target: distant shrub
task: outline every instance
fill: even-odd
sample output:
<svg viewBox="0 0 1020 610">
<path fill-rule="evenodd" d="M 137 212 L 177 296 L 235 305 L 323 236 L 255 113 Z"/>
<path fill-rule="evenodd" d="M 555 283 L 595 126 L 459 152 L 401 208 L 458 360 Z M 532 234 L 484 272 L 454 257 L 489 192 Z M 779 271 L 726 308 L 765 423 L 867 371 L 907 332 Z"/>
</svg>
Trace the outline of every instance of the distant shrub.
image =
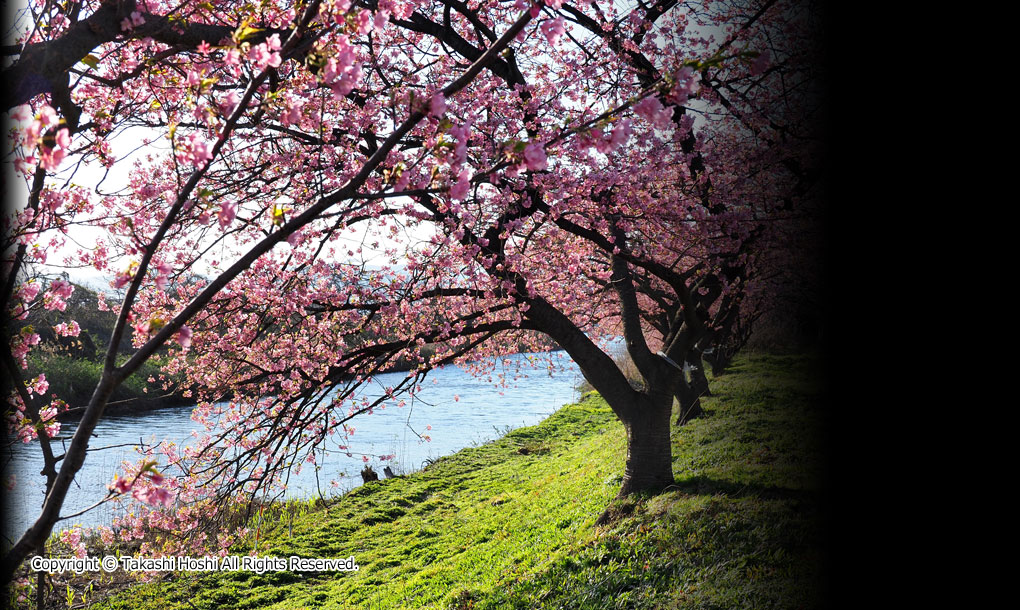
<svg viewBox="0 0 1020 610">
<path fill-rule="evenodd" d="M 49 386 L 47 397 L 51 394 L 65 401 L 72 407 L 83 407 L 87 404 L 101 376 L 102 366 L 100 361 L 76 357 L 50 349 L 43 348 L 29 352 L 27 378 L 31 379 L 44 373 Z M 157 365 L 152 362 L 148 362 L 117 388 L 111 397 L 110 403 L 122 401 L 155 400 L 165 393 L 159 380 L 160 371 Z M 146 381 L 151 377 L 156 378 L 156 384 Z"/>
</svg>

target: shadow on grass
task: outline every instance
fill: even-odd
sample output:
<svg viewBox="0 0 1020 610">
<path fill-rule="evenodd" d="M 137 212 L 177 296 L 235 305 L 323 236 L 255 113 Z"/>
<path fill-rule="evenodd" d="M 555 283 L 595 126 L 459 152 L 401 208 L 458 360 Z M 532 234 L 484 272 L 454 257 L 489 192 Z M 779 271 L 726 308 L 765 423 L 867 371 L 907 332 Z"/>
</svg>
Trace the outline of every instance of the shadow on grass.
<svg viewBox="0 0 1020 610">
<path fill-rule="evenodd" d="M 695 476 L 682 480 L 678 480 L 673 486 L 667 487 L 665 491 L 676 490 L 687 495 L 723 495 L 733 498 L 754 498 L 807 501 L 818 501 L 819 493 L 814 490 L 793 489 L 775 486 L 764 486 L 751 483 L 739 483 L 715 479 L 705 476 Z"/>
</svg>

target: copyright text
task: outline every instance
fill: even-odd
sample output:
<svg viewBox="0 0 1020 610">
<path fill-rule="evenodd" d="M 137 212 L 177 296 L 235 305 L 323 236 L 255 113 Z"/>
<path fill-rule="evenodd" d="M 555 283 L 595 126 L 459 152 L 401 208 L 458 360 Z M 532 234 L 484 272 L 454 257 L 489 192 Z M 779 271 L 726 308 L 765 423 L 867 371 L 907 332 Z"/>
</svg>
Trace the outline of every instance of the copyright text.
<svg viewBox="0 0 1020 610">
<path fill-rule="evenodd" d="M 246 571 L 259 573 L 286 571 L 297 572 L 355 571 L 360 569 L 353 556 L 342 558 L 265 557 L 253 556 L 197 557 L 177 556 L 153 558 L 108 555 L 101 558 L 97 557 L 52 558 L 33 556 L 30 561 L 30 568 L 36 572 L 61 573 L 113 572 L 117 570 L 144 572 L 169 572 L 174 571 L 207 572 Z"/>
</svg>

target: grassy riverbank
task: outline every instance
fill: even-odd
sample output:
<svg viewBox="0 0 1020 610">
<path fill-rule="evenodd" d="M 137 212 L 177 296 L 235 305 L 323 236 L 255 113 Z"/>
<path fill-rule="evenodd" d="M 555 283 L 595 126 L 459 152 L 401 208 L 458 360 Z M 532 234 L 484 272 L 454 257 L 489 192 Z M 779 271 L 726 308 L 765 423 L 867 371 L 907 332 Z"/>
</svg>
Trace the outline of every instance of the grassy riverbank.
<svg viewBox="0 0 1020 610">
<path fill-rule="evenodd" d="M 674 435 L 676 487 L 656 496 L 613 501 L 621 479 L 625 450 L 623 430 L 599 396 L 589 395 L 579 404 L 566 406 L 538 426 L 517 430 L 500 440 L 441 459 L 423 472 L 364 485 L 334 504 L 271 526 L 256 549 L 261 556 L 355 557 L 361 569 L 355 573 L 247 573 L 182 574 L 173 581 L 140 585 L 92 607 L 181 609 L 246 608 L 707 608 L 808 607 L 814 605 L 820 560 L 817 487 L 819 401 L 813 361 L 802 357 L 753 355 L 740 358 L 730 372 L 713 381 L 714 396 L 704 401 L 708 416 L 689 424 Z M 595 519 L 610 504 L 613 518 L 606 526 L 595 527 Z"/>
</svg>

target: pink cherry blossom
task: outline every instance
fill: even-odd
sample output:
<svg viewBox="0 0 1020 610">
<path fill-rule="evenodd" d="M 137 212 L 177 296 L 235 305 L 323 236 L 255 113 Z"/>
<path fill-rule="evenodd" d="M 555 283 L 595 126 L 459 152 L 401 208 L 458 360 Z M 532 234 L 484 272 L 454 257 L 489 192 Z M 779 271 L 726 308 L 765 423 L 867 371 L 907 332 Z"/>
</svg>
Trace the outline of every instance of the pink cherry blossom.
<svg viewBox="0 0 1020 610">
<path fill-rule="evenodd" d="M 269 67 L 277 67 L 281 64 L 281 59 L 278 53 L 271 52 L 264 43 L 255 46 L 249 51 L 248 58 L 257 70 L 264 70 Z"/>
<path fill-rule="evenodd" d="M 178 333 L 177 338 L 178 343 L 184 348 L 190 348 L 192 341 L 192 330 L 186 325 L 181 327 Z"/>
<path fill-rule="evenodd" d="M 81 329 L 77 321 L 73 320 L 69 322 L 62 322 L 53 327 L 57 334 L 61 336 L 71 336 L 75 337 L 80 335 Z"/>
<path fill-rule="evenodd" d="M 547 167 L 547 159 L 545 151 L 542 145 L 536 141 L 526 146 L 523 154 L 525 163 L 529 171 L 544 171 Z"/>
<path fill-rule="evenodd" d="M 382 32 L 388 22 L 390 15 L 390 11 L 380 8 L 375 14 L 373 20 L 373 30 L 376 32 Z"/>
<path fill-rule="evenodd" d="M 562 16 L 553 19 L 545 21 L 540 27 L 543 33 L 551 46 L 555 47 L 565 31 L 564 20 Z"/>
<path fill-rule="evenodd" d="M 55 145 L 52 147 L 40 146 L 40 163 L 43 168 L 50 169 L 57 169 L 65 158 L 70 147 L 70 137 L 68 129 L 64 128 L 57 130 L 54 139 Z"/>
<path fill-rule="evenodd" d="M 614 151 L 625 145 L 631 134 L 632 130 L 632 121 L 629 119 L 623 119 L 612 131 L 610 135 L 610 150 Z"/>
<path fill-rule="evenodd" d="M 31 281 L 22 284 L 18 291 L 18 298 L 24 302 L 28 303 L 35 299 L 41 289 L 40 283 Z"/>
<path fill-rule="evenodd" d="M 171 506 L 173 502 L 173 494 L 168 490 L 161 487 L 142 487 L 136 486 L 132 492 L 135 498 L 144 503 L 152 505 Z"/>
<path fill-rule="evenodd" d="M 115 477 L 114 482 L 110 485 L 111 489 L 117 493 L 123 494 L 128 492 L 132 488 L 131 482 L 123 478 Z"/>
<path fill-rule="evenodd" d="M 440 91 L 434 94 L 431 98 L 429 106 L 429 115 L 436 118 L 441 118 L 447 112 L 447 104 L 442 92 Z"/>
<path fill-rule="evenodd" d="M 371 33 L 374 22 L 374 17 L 370 10 L 360 10 L 355 19 L 357 29 L 360 34 L 366 34 Z"/>
<path fill-rule="evenodd" d="M 450 197 L 454 200 L 463 200 L 468 194 L 470 187 L 470 182 L 471 172 L 466 166 L 458 172 L 456 182 L 450 187 Z"/>
<path fill-rule="evenodd" d="M 633 107 L 635 113 L 650 123 L 657 129 L 663 130 L 667 128 L 670 124 L 673 112 L 673 108 L 664 107 L 657 97 L 650 96 L 643 99 Z"/>
<path fill-rule="evenodd" d="M 697 75 L 691 67 L 685 66 L 678 71 L 675 76 L 675 85 L 671 88 L 667 98 L 673 103 L 679 105 L 685 104 L 690 97 L 697 93 L 700 88 Z"/>
<path fill-rule="evenodd" d="M 220 205 L 220 209 L 217 216 L 219 224 L 224 229 L 228 228 L 233 222 L 236 216 L 236 203 L 229 200 L 223 200 Z"/>
<path fill-rule="evenodd" d="M 31 386 L 32 391 L 37 395 L 41 395 L 45 393 L 49 387 L 45 374 L 40 374 L 35 381 Z"/>
<path fill-rule="evenodd" d="M 219 103 L 218 106 L 223 115 L 229 115 L 233 113 L 237 106 L 240 100 L 240 97 L 237 92 L 232 90 L 227 93 Z"/>
<path fill-rule="evenodd" d="M 182 161 L 189 163 L 195 167 L 201 167 L 207 162 L 212 159 L 212 146 L 197 133 L 192 133 L 186 137 L 179 155 Z"/>
</svg>

